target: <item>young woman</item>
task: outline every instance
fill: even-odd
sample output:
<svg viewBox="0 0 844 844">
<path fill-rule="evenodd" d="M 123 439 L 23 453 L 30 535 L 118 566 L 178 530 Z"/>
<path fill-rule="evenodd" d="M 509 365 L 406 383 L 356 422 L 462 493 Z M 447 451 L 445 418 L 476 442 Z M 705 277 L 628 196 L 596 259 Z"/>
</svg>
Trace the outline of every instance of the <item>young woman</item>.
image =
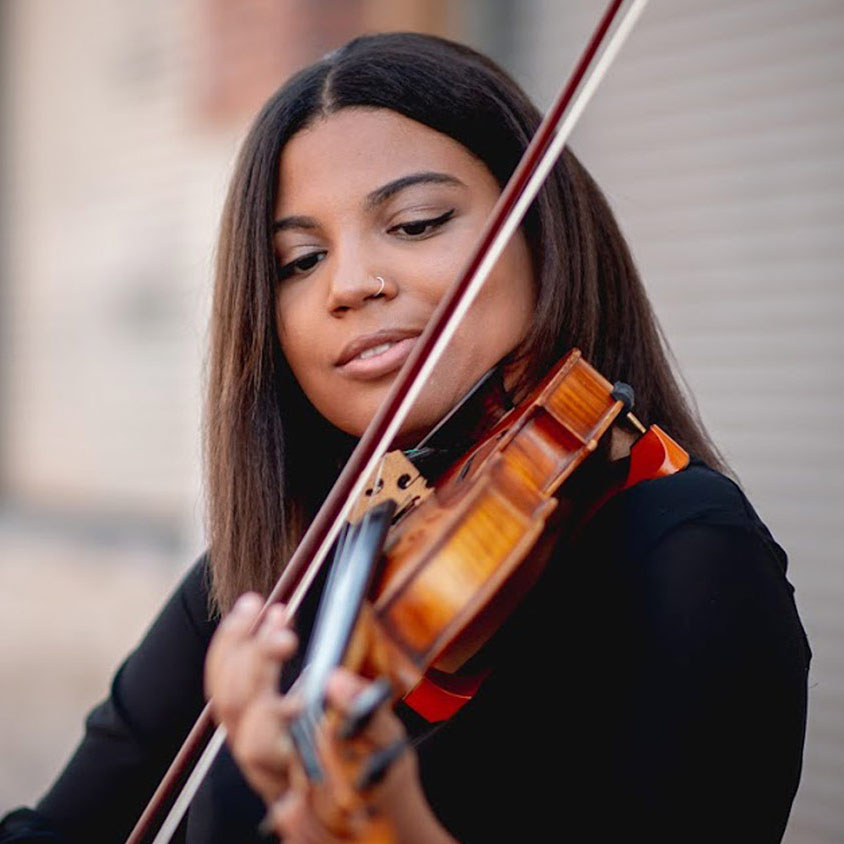
<svg viewBox="0 0 844 844">
<path fill-rule="evenodd" d="M 298 787 L 289 783 L 290 747 L 285 730 L 296 700 L 277 691 L 279 670 L 302 653 L 277 612 L 270 615 L 256 640 L 245 636 L 261 600 L 246 592 L 267 594 L 354 442 L 371 418 L 438 302 L 457 274 L 540 118 L 519 88 L 489 60 L 465 47 L 422 35 L 394 34 L 359 38 L 295 76 L 265 105 L 243 146 L 222 220 L 214 305 L 207 427 L 210 546 L 116 675 L 110 698 L 89 715 L 85 740 L 38 807 L 7 816 L 0 841 L 120 841 L 126 835 L 203 704 L 203 671 L 210 644 L 206 682 L 232 738 L 194 800 L 180 835 L 189 842 L 255 841 L 268 804 L 275 830 L 291 841 L 333 840 Z M 781 839 L 799 778 L 805 721 L 809 651 L 785 576 L 785 556 L 736 485 L 717 470 L 721 463 L 672 375 L 656 323 L 621 234 L 597 186 L 567 151 L 499 263 L 401 431 L 400 445 L 412 446 L 452 408 L 480 376 L 500 362 L 504 388 L 517 401 L 556 360 L 575 345 L 606 378 L 634 385 L 638 417 L 663 427 L 695 457 L 688 469 L 666 478 L 643 482 L 613 496 L 572 539 L 557 544 L 539 582 L 496 640 L 494 669 L 473 700 L 451 720 L 433 730 L 404 705 L 377 714 L 367 731 L 376 748 L 409 734 L 415 747 L 399 757 L 373 798 L 402 841 L 614 840 L 775 842 Z M 625 477 L 632 437 L 614 431 L 599 458 L 609 476 Z M 365 684 L 352 674 L 338 673 L 329 684 L 330 701 L 343 712 Z M 299 641 L 307 640 L 310 609 L 297 618 Z"/>
</svg>

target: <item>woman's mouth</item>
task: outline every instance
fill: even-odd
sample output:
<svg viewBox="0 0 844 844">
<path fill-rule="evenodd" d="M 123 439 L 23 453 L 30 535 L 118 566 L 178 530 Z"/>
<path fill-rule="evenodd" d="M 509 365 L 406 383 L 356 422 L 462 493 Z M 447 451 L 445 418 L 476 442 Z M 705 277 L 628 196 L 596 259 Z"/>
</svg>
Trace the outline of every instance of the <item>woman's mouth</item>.
<svg viewBox="0 0 844 844">
<path fill-rule="evenodd" d="M 384 340 L 374 345 L 369 345 L 337 368 L 345 375 L 360 380 L 372 380 L 383 376 L 400 368 L 408 357 L 419 335 L 393 340 Z"/>
</svg>

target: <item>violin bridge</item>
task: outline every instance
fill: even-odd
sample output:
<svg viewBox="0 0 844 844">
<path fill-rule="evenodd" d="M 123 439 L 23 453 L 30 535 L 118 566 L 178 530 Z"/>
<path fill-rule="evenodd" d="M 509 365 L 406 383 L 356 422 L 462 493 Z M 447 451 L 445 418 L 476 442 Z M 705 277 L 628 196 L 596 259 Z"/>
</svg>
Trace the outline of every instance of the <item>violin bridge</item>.
<svg viewBox="0 0 844 844">
<path fill-rule="evenodd" d="M 400 449 L 387 453 L 379 466 L 369 478 L 362 495 L 353 508 L 349 517 L 349 522 L 354 523 L 373 507 L 388 499 L 394 500 L 397 506 L 396 512 L 402 512 L 421 503 L 432 491 L 426 480 Z"/>
</svg>

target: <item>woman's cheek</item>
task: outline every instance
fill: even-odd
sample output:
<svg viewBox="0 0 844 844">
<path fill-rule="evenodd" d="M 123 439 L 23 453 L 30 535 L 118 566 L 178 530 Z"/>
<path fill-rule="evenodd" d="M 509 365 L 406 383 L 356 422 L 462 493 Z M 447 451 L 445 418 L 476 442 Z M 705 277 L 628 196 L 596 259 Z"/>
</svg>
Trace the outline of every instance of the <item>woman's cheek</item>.
<svg viewBox="0 0 844 844">
<path fill-rule="evenodd" d="M 307 323 L 307 316 L 294 296 L 288 295 L 277 299 L 276 310 L 276 328 L 279 341 L 284 355 L 294 372 L 301 367 L 301 363 L 307 354 L 308 346 L 307 339 L 310 334 Z"/>
</svg>

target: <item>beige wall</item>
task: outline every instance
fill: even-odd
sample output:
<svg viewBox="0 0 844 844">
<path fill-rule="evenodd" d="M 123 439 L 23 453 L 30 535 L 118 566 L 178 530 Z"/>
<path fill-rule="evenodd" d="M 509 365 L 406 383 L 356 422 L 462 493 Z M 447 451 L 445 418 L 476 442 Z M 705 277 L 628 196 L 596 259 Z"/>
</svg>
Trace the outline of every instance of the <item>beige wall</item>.
<svg viewBox="0 0 844 844">
<path fill-rule="evenodd" d="M 201 382 L 216 226 L 237 146 L 256 108 L 291 72 L 354 35 L 382 28 L 453 32 L 461 17 L 445 3 L 416 0 L 151 0 L 114 3 L 107 0 L 4 0 L 3 13 L 2 187 L 3 250 L 0 256 L 0 684 L 0 810 L 36 799 L 79 736 L 83 712 L 106 692 L 111 672 L 142 632 L 172 584 L 203 548 L 200 448 Z"/>
</svg>

